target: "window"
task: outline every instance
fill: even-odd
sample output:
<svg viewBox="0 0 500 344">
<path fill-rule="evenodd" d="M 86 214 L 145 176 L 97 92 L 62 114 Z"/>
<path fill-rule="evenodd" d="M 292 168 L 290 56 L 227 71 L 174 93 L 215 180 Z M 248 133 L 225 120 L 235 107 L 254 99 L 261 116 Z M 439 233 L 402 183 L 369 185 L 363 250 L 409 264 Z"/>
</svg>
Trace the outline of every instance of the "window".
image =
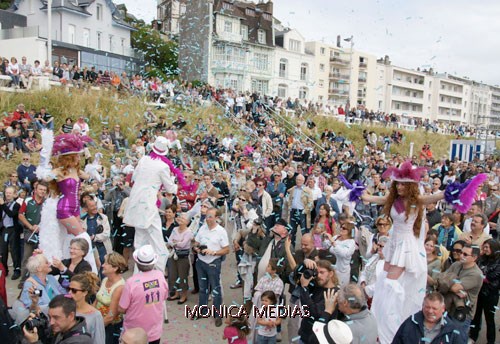
<svg viewBox="0 0 500 344">
<path fill-rule="evenodd" d="M 101 4 L 97 4 L 96 9 L 96 19 L 100 21 L 103 19 L 103 8 Z"/>
<path fill-rule="evenodd" d="M 320 64 L 319 66 L 319 70 L 322 72 L 326 71 L 325 70 L 325 65 L 324 64 Z"/>
<path fill-rule="evenodd" d="M 246 8 L 245 13 L 247 16 L 251 16 L 254 17 L 255 15 L 255 10 L 251 8 Z"/>
<path fill-rule="evenodd" d="M 248 39 L 248 26 L 246 25 L 241 25 L 240 29 L 240 33 L 242 37 L 243 40 L 247 41 Z"/>
<path fill-rule="evenodd" d="M 263 15 L 262 15 L 264 19 L 264 20 L 271 21 L 272 21 L 272 16 L 268 13 L 263 13 Z"/>
<path fill-rule="evenodd" d="M 325 49 L 326 48 L 322 47 L 320 49 L 320 54 L 324 56 L 325 54 Z"/>
<path fill-rule="evenodd" d="M 109 35 L 109 51 L 113 51 L 113 35 Z"/>
<path fill-rule="evenodd" d="M 90 29 L 85 28 L 83 31 L 83 45 L 86 47 L 90 47 Z"/>
<path fill-rule="evenodd" d="M 265 94 L 268 93 L 268 82 L 269 81 L 265 80 L 252 79 L 252 92 L 256 92 L 261 94 Z"/>
<path fill-rule="evenodd" d="M 223 9 L 230 10 L 232 8 L 232 4 L 225 2 L 223 2 L 223 6 L 222 4 Z"/>
<path fill-rule="evenodd" d="M 186 6 L 185 4 L 181 4 L 180 7 L 180 14 L 181 16 L 185 14 L 186 12 Z"/>
<path fill-rule="evenodd" d="M 286 98 L 287 96 L 287 90 L 288 86 L 284 84 L 279 84 L 278 87 L 278 97 L 282 98 Z"/>
<path fill-rule="evenodd" d="M 261 29 L 259 29 L 257 33 L 258 33 L 258 43 L 262 44 L 266 44 L 266 31 Z"/>
<path fill-rule="evenodd" d="M 299 52 L 301 51 L 301 42 L 297 40 L 291 39 L 289 41 L 289 49 L 290 51 Z"/>
<path fill-rule="evenodd" d="M 282 59 L 280 60 L 279 69 L 279 77 L 284 78 L 288 77 L 287 76 L 287 67 L 288 61 L 286 59 Z"/>
<path fill-rule="evenodd" d="M 121 38 L 121 51 L 123 55 L 125 52 L 125 38 Z"/>
<path fill-rule="evenodd" d="M 269 66 L 268 67 L 269 63 L 268 55 L 266 54 L 258 53 L 254 53 L 254 66 L 257 70 L 266 71 L 268 70 Z"/>
<path fill-rule="evenodd" d="M 300 80 L 302 81 L 306 81 L 307 77 L 308 69 L 308 65 L 306 63 L 302 63 L 301 65 L 300 74 Z"/>
<path fill-rule="evenodd" d="M 101 50 L 101 40 L 102 34 L 101 32 L 97 32 L 97 49 L 100 50 Z"/>
<path fill-rule="evenodd" d="M 75 33 L 76 29 L 75 25 L 70 24 L 68 27 L 68 42 L 72 44 L 75 44 Z"/>
<path fill-rule="evenodd" d="M 225 21 L 224 24 L 224 32 L 231 33 L 232 33 L 232 23 L 229 21 Z"/>
<path fill-rule="evenodd" d="M 299 98 L 302 99 L 306 99 L 308 94 L 308 89 L 305 87 L 301 87 L 299 90 Z"/>
</svg>

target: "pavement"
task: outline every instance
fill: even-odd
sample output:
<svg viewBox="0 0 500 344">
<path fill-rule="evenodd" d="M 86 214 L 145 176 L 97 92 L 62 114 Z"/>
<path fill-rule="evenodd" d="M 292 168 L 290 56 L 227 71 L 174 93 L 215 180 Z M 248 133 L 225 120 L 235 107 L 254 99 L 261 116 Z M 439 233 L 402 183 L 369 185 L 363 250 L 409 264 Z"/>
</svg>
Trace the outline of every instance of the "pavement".
<svg viewBox="0 0 500 344">
<path fill-rule="evenodd" d="M 185 305 L 192 307 L 198 303 L 198 295 L 193 295 L 189 293 L 188 300 L 184 305 L 177 305 L 177 301 L 167 301 L 167 311 L 169 323 L 163 325 L 162 344 L 191 343 L 228 343 L 228 341 L 222 339 L 225 323 L 220 327 L 216 327 L 213 318 L 193 320 L 189 319 L 185 316 Z M 223 290 L 223 303 L 228 306 L 234 304 L 241 305 L 243 298 L 243 289 L 230 289 L 229 286 L 234 283 L 236 276 L 236 262 L 234 253 L 232 252 L 227 256 L 223 266 L 222 280 Z M 7 288 L 9 304 L 19 295 L 18 281 L 11 281 L 10 276 L 7 279 Z M 285 322 L 282 326 L 282 343 L 291 343 L 298 344 L 297 339 L 293 342 L 288 340 L 287 327 Z M 475 344 L 486 344 L 485 331 L 485 324 L 483 318 L 483 326 L 478 340 Z M 496 312 L 495 319 L 496 324 L 500 324 L 500 312 Z M 496 343 L 500 343 L 500 335 L 497 331 L 497 339 Z M 298 234 L 297 243 L 300 243 L 300 230 Z M 130 276 L 132 272 L 126 272 L 125 278 Z M 192 287 L 191 276 L 189 279 L 190 287 Z"/>
</svg>

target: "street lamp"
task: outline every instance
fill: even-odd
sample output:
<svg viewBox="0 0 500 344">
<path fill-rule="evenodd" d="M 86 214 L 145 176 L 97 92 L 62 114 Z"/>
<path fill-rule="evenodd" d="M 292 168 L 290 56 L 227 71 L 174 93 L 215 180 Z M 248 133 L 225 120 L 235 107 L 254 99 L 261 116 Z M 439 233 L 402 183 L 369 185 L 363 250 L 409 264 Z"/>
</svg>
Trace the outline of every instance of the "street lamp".
<svg viewBox="0 0 500 344">
<path fill-rule="evenodd" d="M 47 58 L 49 62 L 50 66 L 52 63 L 52 15 L 52 0 L 48 0 L 47 2 L 48 18 L 48 24 L 47 45 Z"/>
<path fill-rule="evenodd" d="M 346 38 L 343 40 L 350 43 L 350 58 L 349 71 L 350 69 L 349 76 L 348 95 L 346 109 L 346 111 L 350 111 L 350 101 L 351 97 L 350 97 L 352 78 L 352 67 L 353 49 L 354 43 L 353 39 L 353 35 L 350 36 L 352 37 Z"/>
</svg>

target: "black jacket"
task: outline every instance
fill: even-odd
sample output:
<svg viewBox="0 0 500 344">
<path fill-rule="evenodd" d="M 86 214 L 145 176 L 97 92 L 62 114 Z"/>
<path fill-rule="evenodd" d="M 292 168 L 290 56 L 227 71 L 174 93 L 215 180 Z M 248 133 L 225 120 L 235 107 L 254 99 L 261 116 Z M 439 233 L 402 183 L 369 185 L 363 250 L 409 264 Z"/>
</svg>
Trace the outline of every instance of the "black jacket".
<svg viewBox="0 0 500 344">
<path fill-rule="evenodd" d="M 302 306 L 307 306 L 310 313 L 310 317 L 302 319 L 300 328 L 298 334 L 300 335 L 301 341 L 307 344 L 315 344 L 319 343 L 312 329 L 314 321 L 320 321 L 326 323 L 338 317 L 338 312 L 336 309 L 333 314 L 327 313 L 325 310 L 325 306 L 324 293 L 327 289 L 317 286 L 312 286 L 313 281 L 312 281 L 308 288 L 299 287 L 300 291 L 300 301 Z"/>
<path fill-rule="evenodd" d="M 485 260 L 483 256 L 478 263 L 478 265 L 484 275 L 483 284 L 479 293 L 486 297 L 498 295 L 499 291 L 500 281 L 500 261 L 495 255 L 491 258 Z"/>
<path fill-rule="evenodd" d="M 424 330 L 424 319 L 423 312 L 419 310 L 419 312 L 411 316 L 403 322 L 403 323 L 399 328 L 391 344 L 406 344 L 410 343 L 419 344 L 439 344 L 443 343 L 452 344 L 461 344 L 462 342 L 460 332 L 460 327 L 451 319 L 447 315 L 444 319 L 444 323 L 439 334 L 430 343 L 421 339 L 425 339 Z"/>
<path fill-rule="evenodd" d="M 4 204 L 0 206 L 0 212 L 1 216 L 2 224 L 0 227 L 3 227 L 3 219 L 7 216 L 13 218 L 13 226 L 17 229 L 15 230 L 21 232 L 22 228 L 19 224 L 18 217 L 20 208 L 20 204 L 16 201 L 12 201 L 12 202 L 8 203 L 4 203 Z M 12 207 L 9 207 L 13 204 L 11 203 L 13 202 L 14 203 Z"/>
</svg>

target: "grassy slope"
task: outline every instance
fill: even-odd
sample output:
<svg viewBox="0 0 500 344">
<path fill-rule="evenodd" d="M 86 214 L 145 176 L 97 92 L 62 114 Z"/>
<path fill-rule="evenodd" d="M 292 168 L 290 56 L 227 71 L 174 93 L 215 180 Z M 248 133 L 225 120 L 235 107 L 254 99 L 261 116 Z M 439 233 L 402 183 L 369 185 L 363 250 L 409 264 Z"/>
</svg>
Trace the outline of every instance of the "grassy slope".
<svg viewBox="0 0 500 344">
<path fill-rule="evenodd" d="M 60 127 L 66 117 L 72 117 L 75 121 L 78 116 L 82 115 L 88 118 L 93 138 L 97 139 L 101 131 L 102 126 L 112 126 L 118 122 L 132 143 L 136 133 L 135 126 L 142 121 L 142 117 L 146 107 L 139 98 L 117 99 L 112 93 L 106 92 L 84 93 L 78 90 L 67 93 L 62 90 L 53 89 L 49 91 L 33 93 L 2 93 L 0 99 L 0 110 L 4 117 L 13 111 L 18 103 L 24 103 L 27 110 L 33 108 L 37 110 L 44 105 L 55 118 L 56 128 Z M 187 109 L 176 106 L 172 106 L 167 109 L 159 110 L 154 110 L 157 115 L 165 114 L 169 122 L 175 120 L 179 114 L 183 115 L 188 124 L 180 137 L 187 135 L 193 137 L 197 134 L 194 130 L 194 125 L 199 117 L 206 119 L 212 114 L 222 136 L 226 133 L 233 132 L 240 138 L 240 142 L 246 142 L 249 138 L 241 136 L 241 132 L 226 118 L 221 115 L 222 111 L 218 108 L 191 108 Z M 405 140 L 400 146 L 393 145 L 392 152 L 407 155 L 409 151 L 409 142 L 415 142 L 415 154 L 419 151 L 421 146 L 427 142 L 431 144 L 435 157 L 447 154 L 451 137 L 423 132 L 404 132 Z M 318 133 L 329 127 L 338 133 L 342 132 L 349 140 L 353 141 L 358 149 L 362 149 L 364 144 L 362 133 L 363 127 L 354 125 L 346 126 L 345 124 L 329 118 L 319 116 L 314 119 L 318 126 Z M 20 162 L 20 157 L 16 155 L 13 159 L 0 164 L 0 182 L 6 180 L 7 176 Z M 392 130 L 370 126 L 369 130 L 373 130 L 379 135 Z M 112 155 L 108 153 L 104 158 L 108 158 Z M 35 164 L 38 158 L 33 158 Z"/>
</svg>

